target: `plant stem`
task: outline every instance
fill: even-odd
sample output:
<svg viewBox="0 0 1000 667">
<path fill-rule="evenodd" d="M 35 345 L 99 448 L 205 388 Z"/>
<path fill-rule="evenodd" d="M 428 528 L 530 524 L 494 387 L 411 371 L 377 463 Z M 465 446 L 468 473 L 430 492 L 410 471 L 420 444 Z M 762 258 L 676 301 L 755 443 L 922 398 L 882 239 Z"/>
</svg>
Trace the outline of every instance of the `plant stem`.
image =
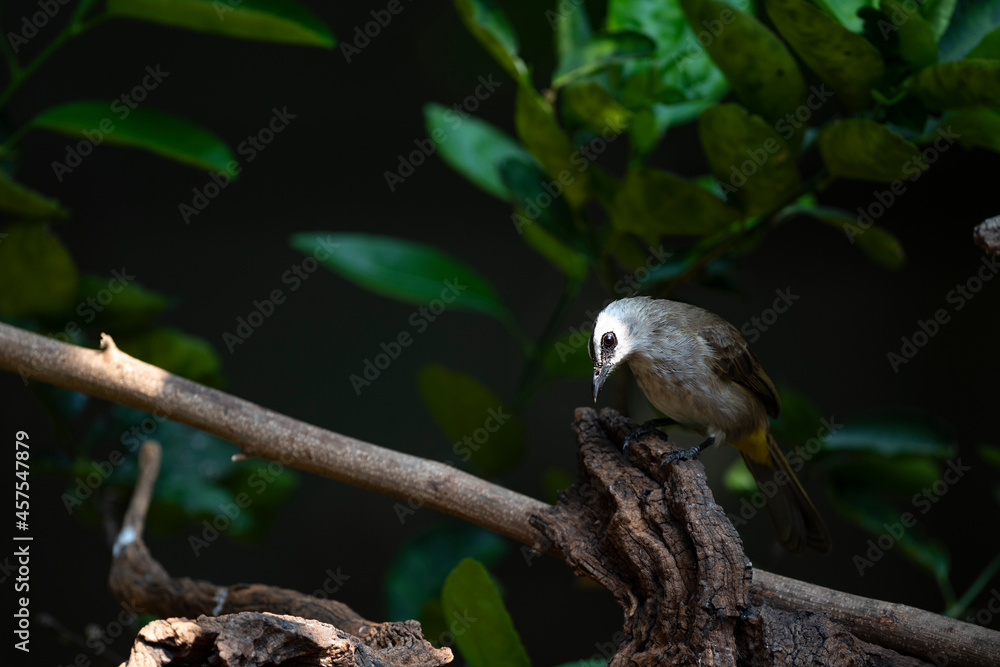
<svg viewBox="0 0 1000 667">
<path fill-rule="evenodd" d="M 545 351 L 553 341 L 556 332 L 563 322 L 568 312 L 569 307 L 579 292 L 583 281 L 568 277 L 564 289 L 546 324 L 537 344 L 528 356 L 522 373 L 518 381 L 514 403 L 515 410 L 520 409 L 527 402 L 537 389 L 539 385 L 535 382 L 537 375 L 541 372 Z"/>
<path fill-rule="evenodd" d="M 945 615 L 952 617 L 957 617 L 964 613 L 968 607 L 990 581 L 1000 570 L 1000 554 L 997 554 L 991 562 L 987 565 L 979 576 L 969 587 L 961 598 L 949 606 L 945 611 Z"/>
<path fill-rule="evenodd" d="M 101 15 L 87 21 L 82 20 L 84 14 L 93 4 L 93 0 L 82 0 L 75 10 L 69 23 L 30 63 L 23 68 L 19 67 L 12 53 L 8 54 L 7 49 L 4 49 L 11 75 L 11 81 L 0 95 L 0 107 L 5 106 L 10 99 L 26 80 L 32 76 L 62 45 L 72 37 L 81 35 L 106 20 L 107 15 Z"/>
</svg>

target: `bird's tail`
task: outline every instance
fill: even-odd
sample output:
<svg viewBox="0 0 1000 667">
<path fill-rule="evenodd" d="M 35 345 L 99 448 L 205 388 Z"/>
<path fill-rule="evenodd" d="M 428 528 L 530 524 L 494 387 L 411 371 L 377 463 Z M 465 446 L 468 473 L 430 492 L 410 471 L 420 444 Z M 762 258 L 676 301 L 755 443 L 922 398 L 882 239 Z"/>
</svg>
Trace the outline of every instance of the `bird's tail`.
<svg viewBox="0 0 1000 667">
<path fill-rule="evenodd" d="M 828 553 L 832 546 L 829 531 L 778 446 L 772 435 L 768 432 L 768 462 L 756 463 L 744 453 L 743 458 L 756 481 L 759 490 L 766 500 L 766 506 L 777 538 L 785 548 L 794 553 L 800 552 L 806 547 L 822 553 Z"/>
</svg>

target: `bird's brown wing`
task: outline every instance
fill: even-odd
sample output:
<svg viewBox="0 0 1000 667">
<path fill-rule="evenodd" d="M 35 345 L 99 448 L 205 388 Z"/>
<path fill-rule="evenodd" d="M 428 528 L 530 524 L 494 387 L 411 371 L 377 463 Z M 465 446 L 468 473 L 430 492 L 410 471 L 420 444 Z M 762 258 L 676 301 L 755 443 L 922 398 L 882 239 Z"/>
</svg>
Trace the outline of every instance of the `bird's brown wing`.
<svg viewBox="0 0 1000 667">
<path fill-rule="evenodd" d="M 698 329 L 698 334 L 714 352 L 714 369 L 719 377 L 735 382 L 749 389 L 761 399 L 770 417 L 776 418 L 780 411 L 780 402 L 774 385 L 749 347 L 747 343 L 736 328 L 720 318 L 719 322 L 705 325 Z"/>
</svg>

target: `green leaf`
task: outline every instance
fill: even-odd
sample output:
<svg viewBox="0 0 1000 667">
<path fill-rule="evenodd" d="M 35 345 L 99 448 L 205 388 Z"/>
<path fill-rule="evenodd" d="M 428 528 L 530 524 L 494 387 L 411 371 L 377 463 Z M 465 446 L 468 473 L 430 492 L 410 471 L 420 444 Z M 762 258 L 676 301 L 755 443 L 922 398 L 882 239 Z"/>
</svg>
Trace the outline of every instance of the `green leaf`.
<svg viewBox="0 0 1000 667">
<path fill-rule="evenodd" d="M 581 329 L 566 335 L 552 342 L 543 352 L 543 368 L 546 376 L 553 378 L 577 378 L 590 379 L 593 374 L 593 363 L 590 359 L 587 346 L 589 333 Z"/>
<path fill-rule="evenodd" d="M 890 549 L 897 547 L 903 556 L 932 575 L 939 584 L 948 581 L 951 562 L 946 548 L 940 541 L 930 538 L 917 523 L 918 517 L 912 512 L 900 512 L 873 494 L 861 492 L 835 495 L 835 503 L 841 513 L 880 539 L 882 543 L 876 542 L 876 548 L 882 553 L 886 552 L 885 544 Z M 858 566 L 862 574 L 876 563 L 872 561 L 867 561 L 867 567 Z"/>
<path fill-rule="evenodd" d="M 84 324 L 115 334 L 123 329 L 135 328 L 147 323 L 166 308 L 169 300 L 164 295 L 148 290 L 133 280 L 122 280 L 117 277 L 98 276 L 91 274 L 83 274 L 80 278 L 77 299 L 80 304 L 75 312 L 82 317 Z"/>
<path fill-rule="evenodd" d="M 520 225 L 518 230 L 527 244 L 561 271 L 569 277 L 578 281 L 583 279 L 589 270 L 589 261 L 586 256 L 567 247 L 546 231 L 542 226 L 519 221 Z"/>
<path fill-rule="evenodd" d="M 529 153 L 522 146 L 496 127 L 482 120 L 470 116 L 464 118 L 451 109 L 438 104 L 431 103 L 424 106 L 424 114 L 428 136 L 436 142 L 438 153 L 446 163 L 478 187 L 498 198 L 509 200 L 510 196 L 497 170 L 497 165 L 509 158 L 532 159 Z"/>
<path fill-rule="evenodd" d="M 942 122 L 942 125 L 947 125 L 958 137 L 959 143 L 966 149 L 981 147 L 1000 153 L 1000 114 L 992 110 L 986 109 L 965 109 L 948 114 Z"/>
<path fill-rule="evenodd" d="M 856 111 L 866 108 L 871 100 L 870 90 L 878 83 L 884 71 L 884 64 L 878 51 L 863 37 L 850 31 L 815 7 L 802 0 L 764 0 L 768 15 L 780 33 L 809 68 L 814 72 L 835 91 L 849 109 Z"/>
<path fill-rule="evenodd" d="M 10 225 L 0 237 L 0 313 L 16 317 L 54 316 L 65 314 L 72 316 L 67 312 L 72 306 L 77 291 L 78 275 L 72 257 L 57 237 L 50 232 L 47 224 L 23 222 Z"/>
<path fill-rule="evenodd" d="M 996 28 L 982 37 L 980 43 L 968 53 L 966 59 L 987 59 L 1000 60 L 1000 28 Z"/>
<path fill-rule="evenodd" d="M 112 109 L 114 103 L 91 101 L 69 103 L 47 109 L 28 122 L 28 127 L 41 128 L 98 143 L 108 143 L 144 149 L 170 159 L 202 169 L 226 172 L 233 178 L 234 157 L 224 142 L 205 128 L 168 113 L 142 107 L 128 110 L 128 116 L 122 121 Z"/>
<path fill-rule="evenodd" d="M 304 6 L 290 0 L 243 0 L 237 1 L 217 0 L 107 0 L 107 14 L 112 17 L 131 18 L 187 29 L 245 39 L 331 48 L 336 42 L 327 26 Z"/>
<path fill-rule="evenodd" d="M 859 225 L 859 217 L 839 209 L 813 206 L 801 208 L 797 211 L 815 218 L 845 232 L 852 244 L 857 243 L 865 254 L 877 263 L 892 270 L 898 270 L 905 264 L 906 256 L 899 238 L 882 227 L 872 224 L 866 227 Z"/>
<path fill-rule="evenodd" d="M 799 186 L 799 176 L 795 154 L 786 141 L 758 116 L 750 116 L 744 108 L 734 104 L 712 106 L 701 114 L 698 134 L 713 172 L 727 194 L 735 193 L 743 205 L 743 212 L 750 216 L 762 214 L 779 205 Z"/>
<path fill-rule="evenodd" d="M 510 75 L 517 82 L 530 85 L 527 66 L 518 54 L 519 46 L 517 37 L 503 12 L 492 0 L 454 0 L 455 7 L 468 30 Z"/>
<path fill-rule="evenodd" d="M 827 478 L 837 489 L 864 492 L 877 492 L 883 495 L 894 496 L 909 500 L 915 494 L 933 485 L 941 476 L 940 466 L 930 458 L 904 455 L 898 456 L 885 456 L 881 454 L 868 452 L 852 453 L 849 457 L 839 456 L 828 459 L 827 466 Z"/>
<path fill-rule="evenodd" d="M 48 197 L 19 183 L 0 169 L 0 209 L 21 218 L 35 219 L 48 218 L 67 218 L 69 214 L 56 199 Z"/>
<path fill-rule="evenodd" d="M 479 527 L 463 524 L 449 523 L 432 527 L 404 544 L 397 552 L 386 573 L 384 586 L 388 620 L 401 621 L 420 618 L 422 609 L 432 600 L 438 599 L 447 576 L 463 558 L 471 557 L 490 566 L 495 565 L 508 550 L 507 542 L 497 534 Z"/>
<path fill-rule="evenodd" d="M 864 451 L 877 452 L 887 456 L 910 455 L 944 459 L 953 455 L 955 450 L 954 434 L 948 425 L 938 418 L 927 414 L 908 410 L 890 409 L 851 419 L 840 429 L 825 439 L 824 448 L 829 451 Z"/>
<path fill-rule="evenodd" d="M 419 379 L 420 394 L 436 424 L 453 444 L 452 451 L 461 460 L 468 463 L 483 476 L 494 477 L 514 467 L 523 456 L 525 440 L 523 427 L 517 417 L 507 412 L 500 398 L 472 376 L 437 365 L 427 365 L 422 368 Z"/>
<path fill-rule="evenodd" d="M 1000 446 L 983 444 L 979 448 L 979 455 L 994 467 L 1000 470 Z"/>
<path fill-rule="evenodd" d="M 965 2 L 955 5 L 955 10 L 944 34 L 940 37 L 938 46 L 940 58 L 943 62 L 957 60 L 965 56 L 990 32 L 1000 25 L 1000 0 L 978 0 L 974 2 Z"/>
<path fill-rule="evenodd" d="M 609 130 L 616 133 L 632 124 L 633 114 L 615 100 L 611 94 L 597 81 L 583 80 L 570 84 L 563 88 L 561 92 L 564 114 L 569 121 L 577 125 L 581 125 L 594 133 L 601 133 Z"/>
<path fill-rule="evenodd" d="M 556 18 L 551 18 L 549 24 L 554 27 L 557 61 L 560 65 L 573 53 L 584 47 L 591 39 L 592 31 L 585 5 L 573 5 L 563 12 L 561 8 L 554 12 L 550 10 L 546 12 L 547 17 L 554 13 Z"/>
<path fill-rule="evenodd" d="M 566 55 L 553 74 L 552 87 L 559 88 L 584 76 L 591 74 L 611 65 L 652 55 L 656 48 L 655 42 L 644 34 L 633 32 L 618 32 L 595 36 L 584 45 Z"/>
<path fill-rule="evenodd" d="M 317 256 L 326 268 L 359 286 L 381 295 L 408 303 L 426 305 L 435 302 L 444 302 L 448 308 L 482 313 L 506 322 L 512 317 L 488 280 L 472 268 L 448 254 L 431 246 L 391 237 L 352 233 L 336 233 L 316 232 L 295 234 L 291 238 L 291 246 L 304 254 Z"/>
<path fill-rule="evenodd" d="M 545 471 L 542 478 L 543 498 L 548 503 L 554 505 L 558 502 L 558 493 L 571 487 L 575 480 L 567 471 L 561 468 L 552 468 Z"/>
<path fill-rule="evenodd" d="M 822 130 L 819 137 L 820 152 L 831 175 L 862 180 L 885 183 L 917 176 L 928 167 L 921 158 L 919 150 L 915 145 L 883 125 L 867 119 L 846 119 L 833 122 Z"/>
<path fill-rule="evenodd" d="M 795 110 L 805 101 L 806 87 L 798 66 L 788 49 L 772 32 L 753 16 L 730 6 L 721 0 L 679 0 L 693 31 L 704 31 L 704 26 L 720 21 L 724 23 L 717 35 L 705 48 L 715 63 L 727 78 L 740 101 L 751 111 L 773 124 Z"/>
<path fill-rule="evenodd" d="M 562 194 L 563 185 L 557 181 L 550 181 L 545 174 L 530 157 L 526 158 L 508 158 L 499 163 L 497 168 L 504 186 L 510 194 L 510 201 L 523 217 L 518 220 L 518 229 L 522 230 L 524 226 L 536 223 L 540 225 L 550 234 L 563 244 L 574 246 L 580 241 L 580 235 L 576 228 L 571 210 Z"/>
<path fill-rule="evenodd" d="M 934 64 L 939 60 L 935 34 L 930 24 L 916 11 L 919 5 L 907 4 L 907 0 L 881 0 L 881 11 L 891 19 L 885 30 L 895 29 L 899 37 L 899 55 L 915 70 Z"/>
<path fill-rule="evenodd" d="M 586 169 L 590 166 L 588 159 L 579 151 L 574 148 L 555 119 L 551 105 L 532 89 L 522 86 L 518 88 L 516 100 L 515 123 L 518 135 L 523 143 L 541 164 L 552 180 L 569 181 L 565 188 L 565 196 L 571 208 L 579 208 L 588 198 L 588 181 Z"/>
<path fill-rule="evenodd" d="M 863 21 L 858 15 L 858 10 L 867 7 L 871 7 L 873 4 L 872 0 L 816 0 L 815 4 L 828 14 L 836 19 L 845 27 L 849 30 L 856 33 L 861 32 L 863 25 Z"/>
<path fill-rule="evenodd" d="M 978 59 L 944 63 L 927 67 L 920 71 L 910 83 L 910 89 L 920 100 L 925 107 L 931 110 L 938 110 L 977 106 L 1000 106 L 1000 61 Z"/>
<path fill-rule="evenodd" d="M 221 360 L 212 345 L 204 339 L 171 328 L 162 328 L 118 339 L 116 343 L 119 348 L 134 357 L 172 373 L 209 386 L 220 386 L 223 382 L 221 371 Z"/>
<path fill-rule="evenodd" d="M 780 386 L 779 391 L 781 410 L 779 417 L 771 422 L 771 430 L 779 445 L 786 449 L 803 444 L 811 438 L 817 438 L 824 426 L 822 421 L 823 416 L 815 405 L 809 399 L 785 386 Z"/>
<path fill-rule="evenodd" d="M 737 458 L 733 462 L 725 471 L 723 481 L 724 485 L 728 491 L 737 495 L 748 497 L 757 492 L 758 488 L 755 480 L 752 474 L 747 467 L 742 458 Z"/>
<path fill-rule="evenodd" d="M 945 33 L 951 21 L 956 4 L 956 0 L 925 0 L 920 5 L 920 12 L 932 29 L 936 40 L 940 40 Z"/>
<path fill-rule="evenodd" d="M 652 169 L 635 169 L 628 172 L 618 189 L 611 212 L 612 227 L 617 231 L 635 234 L 654 246 L 662 235 L 707 235 L 740 218 L 739 211 L 727 206 L 709 191 L 674 174 Z"/>
<path fill-rule="evenodd" d="M 497 589 L 486 569 L 479 562 L 467 558 L 460 562 L 448 576 L 443 586 L 441 601 L 446 620 L 463 626 L 464 632 L 454 632 L 455 641 L 469 667 L 530 667 L 531 663 Z M 476 621 L 464 621 L 471 618 Z"/>
</svg>

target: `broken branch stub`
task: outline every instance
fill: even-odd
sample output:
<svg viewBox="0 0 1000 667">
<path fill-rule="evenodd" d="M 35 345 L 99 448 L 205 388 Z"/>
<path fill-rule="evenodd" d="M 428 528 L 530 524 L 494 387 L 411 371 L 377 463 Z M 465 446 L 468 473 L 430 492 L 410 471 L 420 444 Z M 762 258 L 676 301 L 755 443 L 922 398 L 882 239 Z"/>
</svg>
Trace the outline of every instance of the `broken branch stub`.
<svg viewBox="0 0 1000 667">
<path fill-rule="evenodd" d="M 920 665 L 927 664 L 858 639 L 838 624 L 818 615 L 791 613 L 750 604 L 752 569 L 737 531 L 712 496 L 700 461 L 674 463 L 659 469 L 663 451 L 674 449 L 662 435 L 652 434 L 635 441 L 624 456 L 620 451 L 626 435 L 637 425 L 609 408 L 597 413 L 590 408 L 577 410 L 574 427 L 579 441 L 580 480 L 559 495 L 559 504 L 531 517 L 531 523 L 552 542 L 578 574 L 589 576 L 608 588 L 624 610 L 624 640 L 609 665 L 744 665 L 879 664 Z"/>
</svg>

